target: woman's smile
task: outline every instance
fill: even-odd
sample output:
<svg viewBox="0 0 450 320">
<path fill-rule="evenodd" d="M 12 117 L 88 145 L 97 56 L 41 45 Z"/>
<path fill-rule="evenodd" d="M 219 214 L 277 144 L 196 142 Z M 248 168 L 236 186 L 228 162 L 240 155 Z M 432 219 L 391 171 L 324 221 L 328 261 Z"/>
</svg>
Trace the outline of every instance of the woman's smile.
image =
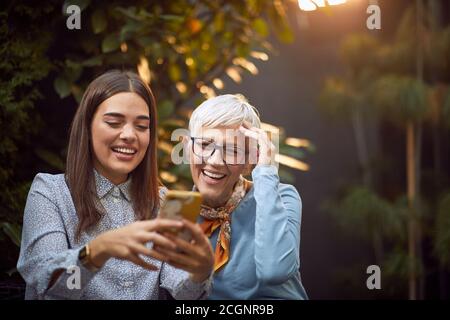
<svg viewBox="0 0 450 320">
<path fill-rule="evenodd" d="M 219 184 L 223 182 L 227 176 L 228 175 L 214 170 L 212 170 L 202 169 L 201 172 L 200 177 L 206 184 L 210 185 L 214 185 Z"/>
<path fill-rule="evenodd" d="M 133 147 L 121 146 L 111 147 L 112 152 L 114 153 L 118 160 L 123 161 L 132 161 L 137 153 L 137 149 Z"/>
</svg>

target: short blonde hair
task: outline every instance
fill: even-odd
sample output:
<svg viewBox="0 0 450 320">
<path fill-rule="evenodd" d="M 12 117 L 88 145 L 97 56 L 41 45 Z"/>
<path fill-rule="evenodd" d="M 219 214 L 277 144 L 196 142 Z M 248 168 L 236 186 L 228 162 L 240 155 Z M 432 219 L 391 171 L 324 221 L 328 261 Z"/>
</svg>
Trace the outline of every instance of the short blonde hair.
<svg viewBox="0 0 450 320">
<path fill-rule="evenodd" d="M 225 94 L 208 99 L 199 105 L 192 114 L 189 123 L 189 130 L 191 134 L 195 134 L 203 127 L 213 128 L 222 127 L 227 127 L 240 125 L 245 121 L 251 124 L 251 126 L 259 128 L 261 127 L 261 123 L 258 110 L 248 102 L 244 96 L 240 94 Z"/>
</svg>

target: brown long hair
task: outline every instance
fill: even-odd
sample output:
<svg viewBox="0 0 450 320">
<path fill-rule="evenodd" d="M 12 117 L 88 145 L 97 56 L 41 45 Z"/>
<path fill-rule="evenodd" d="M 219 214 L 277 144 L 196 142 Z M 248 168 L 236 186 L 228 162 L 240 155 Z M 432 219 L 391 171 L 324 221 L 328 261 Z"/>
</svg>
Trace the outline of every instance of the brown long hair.
<svg viewBox="0 0 450 320">
<path fill-rule="evenodd" d="M 134 72 L 113 70 L 103 74 L 92 81 L 86 90 L 71 125 L 65 176 L 79 220 L 75 237 L 79 237 L 82 232 L 96 226 L 104 213 L 97 199 L 93 161 L 93 151 L 91 137 L 91 126 L 94 115 L 98 107 L 102 102 L 116 94 L 123 92 L 132 92 L 138 94 L 148 105 L 150 116 L 150 139 L 147 151 L 142 161 L 131 173 L 130 197 L 137 220 L 147 219 L 155 216 L 159 205 L 157 158 L 157 133 L 156 104 L 154 96 L 148 85 Z"/>
</svg>

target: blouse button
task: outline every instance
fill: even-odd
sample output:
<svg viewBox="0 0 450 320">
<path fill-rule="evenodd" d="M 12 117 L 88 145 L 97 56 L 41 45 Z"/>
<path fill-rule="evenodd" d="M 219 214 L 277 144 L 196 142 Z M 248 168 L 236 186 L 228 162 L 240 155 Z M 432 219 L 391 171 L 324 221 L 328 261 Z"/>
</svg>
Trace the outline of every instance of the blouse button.
<svg viewBox="0 0 450 320">
<path fill-rule="evenodd" d="M 134 285 L 134 282 L 132 281 L 124 281 L 123 283 L 122 281 L 122 286 L 125 287 L 130 287 Z"/>
<path fill-rule="evenodd" d="M 112 196 L 116 196 L 116 197 L 120 195 L 120 191 L 118 187 L 116 186 L 115 185 L 111 191 Z"/>
</svg>

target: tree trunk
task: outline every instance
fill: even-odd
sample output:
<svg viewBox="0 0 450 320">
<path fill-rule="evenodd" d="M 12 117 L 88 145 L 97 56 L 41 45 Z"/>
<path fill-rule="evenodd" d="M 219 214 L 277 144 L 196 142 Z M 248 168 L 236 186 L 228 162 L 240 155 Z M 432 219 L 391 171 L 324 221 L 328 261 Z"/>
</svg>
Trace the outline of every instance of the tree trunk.
<svg viewBox="0 0 450 320">
<path fill-rule="evenodd" d="M 370 188 L 372 184 L 372 179 L 369 166 L 369 158 L 366 139 L 364 131 L 364 127 L 361 112 L 357 106 L 352 112 L 352 125 L 355 138 L 356 148 L 359 165 L 361 168 L 363 176 L 363 186 Z"/>
<path fill-rule="evenodd" d="M 417 295 L 418 299 L 423 300 L 425 295 L 425 285 L 426 281 L 425 276 L 425 267 L 423 263 L 422 232 L 422 227 L 423 221 L 421 215 L 416 215 L 416 228 L 415 232 L 416 236 L 416 247 L 418 267 L 420 268 L 418 275 L 418 293 Z M 415 131 L 415 177 L 416 181 L 415 186 L 416 201 L 414 203 L 414 212 L 419 213 L 418 209 L 419 204 L 417 200 L 420 199 L 421 191 L 421 163 L 422 145 L 423 129 L 422 124 L 423 123 L 419 122 Z"/>
<path fill-rule="evenodd" d="M 409 300 L 417 300 L 417 287 L 416 283 L 417 279 L 416 260 L 416 232 L 415 201 L 416 193 L 415 186 L 416 188 L 415 173 L 415 143 L 414 124 L 412 121 L 408 121 L 406 129 L 406 149 L 407 183 L 407 194 L 409 211 L 408 226 L 408 244 L 409 278 L 408 284 Z"/>
<path fill-rule="evenodd" d="M 424 9 L 423 0 L 416 0 L 416 14 L 417 38 L 416 67 L 417 79 L 423 82 L 424 63 L 423 59 L 424 39 L 424 27 L 423 23 Z M 419 120 L 415 131 L 416 139 L 413 143 L 415 150 L 414 174 L 415 182 L 412 205 L 413 213 L 417 213 L 417 198 L 421 193 L 420 189 L 421 167 L 422 135 L 422 124 Z M 414 239 L 416 248 L 418 265 L 420 266 L 421 272 L 418 279 L 419 281 L 418 299 L 424 299 L 425 281 L 423 260 L 421 220 L 417 216 L 414 220 L 414 227 L 415 229 L 413 233 L 416 239 Z M 417 277 L 417 269 L 416 272 Z"/>
<path fill-rule="evenodd" d="M 384 259 L 384 253 L 383 240 L 379 232 L 373 230 L 372 235 L 372 244 L 374 251 L 375 261 L 377 265 L 381 266 L 382 263 Z"/>
<path fill-rule="evenodd" d="M 367 140 L 365 134 L 363 121 L 360 109 L 358 107 L 353 109 L 352 114 L 352 124 L 356 147 L 357 156 L 359 165 L 362 171 L 363 183 L 364 186 L 370 189 L 373 187 L 372 184 L 373 183 L 369 163 L 369 154 L 367 146 Z M 384 253 L 383 240 L 381 236 L 377 230 L 373 229 L 371 236 L 372 240 L 372 245 L 376 264 L 381 265 L 384 258 Z"/>
<path fill-rule="evenodd" d="M 441 168 L 442 170 L 441 158 L 442 154 L 441 149 L 441 134 L 440 130 L 441 126 L 440 116 L 437 116 L 432 123 L 432 127 L 433 157 L 434 163 L 433 167 L 434 175 L 433 179 L 434 181 L 434 194 L 438 194 L 442 190 L 441 177 Z M 440 0 L 433 0 L 428 2 L 430 15 L 430 26 L 433 33 L 441 31 L 443 18 L 442 3 Z M 439 270 L 439 278 L 438 282 L 439 286 L 439 295 L 440 299 L 447 299 L 447 288 L 448 282 L 446 278 L 446 272 L 444 267 L 440 263 Z M 433 83 L 440 92 L 437 75 L 433 72 L 431 75 Z M 441 100 L 439 103 L 443 103 Z"/>
</svg>

